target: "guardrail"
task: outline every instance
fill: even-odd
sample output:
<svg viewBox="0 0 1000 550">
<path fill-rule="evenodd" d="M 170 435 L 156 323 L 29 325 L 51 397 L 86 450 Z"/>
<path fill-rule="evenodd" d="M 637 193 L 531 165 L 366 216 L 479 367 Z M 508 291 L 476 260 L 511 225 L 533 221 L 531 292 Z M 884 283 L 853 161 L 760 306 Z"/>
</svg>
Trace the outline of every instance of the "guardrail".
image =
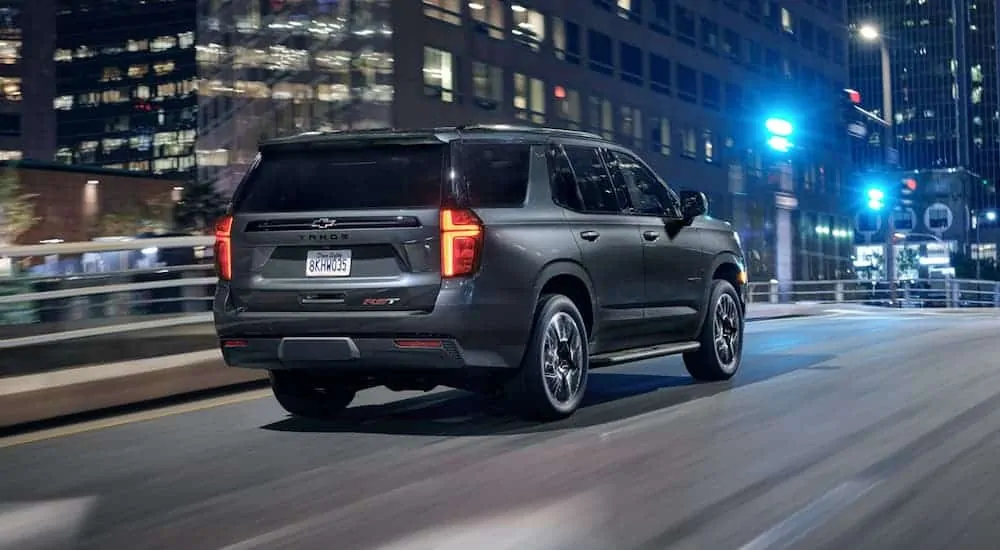
<svg viewBox="0 0 1000 550">
<path fill-rule="evenodd" d="M 176 265 L 108 272 L 73 273 L 55 276 L 18 276 L 0 280 L 0 349 L 120 332 L 208 322 L 216 280 L 210 263 Z M 951 279 L 933 279 L 899 282 L 895 302 L 891 303 L 888 282 L 854 280 L 824 281 L 751 282 L 748 295 L 751 303 L 850 303 L 904 307 L 1000 307 L 1000 286 L 999 282 Z M 93 242 L 0 247 L 0 259 L 76 257 L 94 253 L 134 252 L 151 249 L 174 250 L 189 248 L 211 249 L 213 237 L 196 236 Z"/>
<path fill-rule="evenodd" d="M 829 303 L 850 303 L 883 306 L 906 307 L 979 307 L 1000 308 L 1000 282 L 949 278 L 898 281 L 894 302 L 888 281 L 841 280 L 829 281 L 751 282 L 748 289 L 750 303 L 797 303 L 806 302 Z"/>
</svg>

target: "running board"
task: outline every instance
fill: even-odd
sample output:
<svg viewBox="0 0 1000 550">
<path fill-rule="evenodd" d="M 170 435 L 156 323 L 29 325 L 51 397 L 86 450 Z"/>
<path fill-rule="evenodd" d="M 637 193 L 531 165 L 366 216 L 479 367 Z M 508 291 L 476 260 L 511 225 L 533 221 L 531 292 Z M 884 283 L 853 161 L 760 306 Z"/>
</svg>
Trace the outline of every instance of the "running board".
<svg viewBox="0 0 1000 550">
<path fill-rule="evenodd" d="M 684 353 L 698 350 L 701 345 L 699 342 L 692 341 L 660 345 L 625 350 L 594 355 L 590 357 L 590 366 L 597 367 L 610 365 Z"/>
</svg>

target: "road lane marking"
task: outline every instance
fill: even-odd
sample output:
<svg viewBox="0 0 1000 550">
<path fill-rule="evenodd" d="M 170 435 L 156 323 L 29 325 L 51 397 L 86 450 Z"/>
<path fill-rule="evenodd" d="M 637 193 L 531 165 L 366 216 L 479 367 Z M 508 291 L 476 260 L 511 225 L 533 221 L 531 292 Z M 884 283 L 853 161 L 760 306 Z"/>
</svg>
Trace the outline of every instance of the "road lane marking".
<svg viewBox="0 0 1000 550">
<path fill-rule="evenodd" d="M 204 410 L 256 400 L 271 396 L 271 389 L 264 389 L 177 405 L 119 416 L 49 429 L 0 439 L 0 449 L 23 445 L 61 437 L 71 436 L 93 431 Z"/>
<path fill-rule="evenodd" d="M 765 531 L 749 542 L 741 546 L 739 550 L 776 550 L 788 548 L 838 513 L 844 510 L 880 484 L 882 480 L 872 480 L 856 479 L 841 484 L 827 492 L 807 505 Z"/>
<path fill-rule="evenodd" d="M 0 503 L 0 550 L 18 550 L 29 548 L 38 550 L 47 549 L 53 550 L 72 547 L 81 529 L 97 501 L 96 497 L 77 498 L 46 501 L 7 503 Z"/>
</svg>

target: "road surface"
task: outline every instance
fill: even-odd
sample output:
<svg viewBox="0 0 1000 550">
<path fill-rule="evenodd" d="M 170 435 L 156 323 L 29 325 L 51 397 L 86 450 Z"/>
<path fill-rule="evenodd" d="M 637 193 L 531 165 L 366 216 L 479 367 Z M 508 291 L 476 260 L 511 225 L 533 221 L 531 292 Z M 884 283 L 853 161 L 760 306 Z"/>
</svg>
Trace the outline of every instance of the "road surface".
<svg viewBox="0 0 1000 550">
<path fill-rule="evenodd" d="M 693 385 L 675 357 L 593 372 L 587 406 L 569 420 L 540 427 L 522 423 L 487 401 L 450 391 L 415 395 L 366 391 L 342 423 L 322 425 L 289 419 L 265 392 L 255 392 L 0 440 L 0 549 L 59 548 L 172 550 L 393 549 L 779 549 L 993 548 L 1000 539 L 1000 359 L 1000 317 L 991 313 L 833 312 L 820 317 L 755 322 L 749 326 L 744 368 L 732 383 Z"/>
</svg>

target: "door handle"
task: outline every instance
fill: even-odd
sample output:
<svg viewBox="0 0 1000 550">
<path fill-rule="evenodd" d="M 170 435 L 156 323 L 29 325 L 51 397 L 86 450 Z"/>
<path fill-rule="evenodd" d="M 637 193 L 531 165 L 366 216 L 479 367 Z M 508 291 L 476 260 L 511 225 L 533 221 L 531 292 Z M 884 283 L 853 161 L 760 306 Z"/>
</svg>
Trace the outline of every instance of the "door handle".
<svg viewBox="0 0 1000 550">
<path fill-rule="evenodd" d="M 580 233 L 581 238 L 591 242 L 596 241 L 600 235 L 597 231 L 589 230 L 588 231 L 584 231 Z"/>
<path fill-rule="evenodd" d="M 649 230 L 643 232 L 643 238 L 647 241 L 654 241 L 658 239 L 660 235 L 660 233 L 656 231 Z"/>
</svg>

